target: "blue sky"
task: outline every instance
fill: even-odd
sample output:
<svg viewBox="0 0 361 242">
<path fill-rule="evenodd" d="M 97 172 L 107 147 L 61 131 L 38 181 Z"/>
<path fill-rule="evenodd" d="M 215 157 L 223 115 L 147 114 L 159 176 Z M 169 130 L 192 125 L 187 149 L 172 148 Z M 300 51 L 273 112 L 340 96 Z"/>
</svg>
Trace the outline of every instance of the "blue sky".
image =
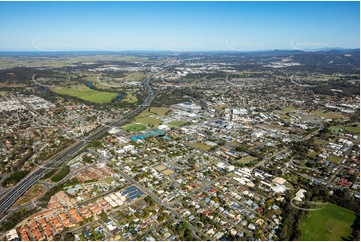
<svg viewBox="0 0 361 242">
<path fill-rule="evenodd" d="M 272 49 L 313 49 L 329 47 L 360 48 L 360 2 L 354 2 L 0 2 L 0 51 L 75 50 L 107 50 L 112 51 L 135 50 L 170 50 L 179 51 L 238 50 L 242 51 Z"/>
</svg>

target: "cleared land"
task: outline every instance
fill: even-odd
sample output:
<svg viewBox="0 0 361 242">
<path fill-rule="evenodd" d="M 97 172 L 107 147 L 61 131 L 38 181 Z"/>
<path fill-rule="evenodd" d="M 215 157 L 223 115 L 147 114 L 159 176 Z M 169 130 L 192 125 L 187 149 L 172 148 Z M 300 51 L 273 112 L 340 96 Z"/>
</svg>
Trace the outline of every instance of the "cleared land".
<svg viewBox="0 0 361 242">
<path fill-rule="evenodd" d="M 174 171 L 170 169 L 167 169 L 161 172 L 165 175 L 169 175 L 174 173 Z"/>
<path fill-rule="evenodd" d="M 147 127 L 145 125 L 141 124 L 130 124 L 132 125 L 128 125 L 123 128 L 125 131 L 132 132 L 137 132 L 142 131 L 147 129 Z"/>
<path fill-rule="evenodd" d="M 301 226 L 302 234 L 302 241 L 338 241 L 348 237 L 352 231 L 351 226 L 355 218 L 356 217 L 352 211 L 343 208 L 333 204 L 325 204 L 322 209 L 314 211 L 310 211 L 308 217 L 304 221 Z"/>
<path fill-rule="evenodd" d="M 28 191 L 15 202 L 13 206 L 20 206 L 28 204 L 36 200 L 45 194 L 46 190 L 45 186 L 40 184 L 35 184 L 35 185 L 31 187 Z"/>
<path fill-rule="evenodd" d="M 153 168 L 157 169 L 155 170 L 161 171 L 167 169 L 167 167 L 163 165 L 159 165 Z"/>
<path fill-rule="evenodd" d="M 117 93 L 103 92 L 97 91 L 89 88 L 85 86 L 74 86 L 70 88 L 54 88 L 53 91 L 59 94 L 63 94 L 80 98 L 84 100 L 85 100 L 96 103 L 104 103 L 109 102 L 118 95 Z"/>
</svg>

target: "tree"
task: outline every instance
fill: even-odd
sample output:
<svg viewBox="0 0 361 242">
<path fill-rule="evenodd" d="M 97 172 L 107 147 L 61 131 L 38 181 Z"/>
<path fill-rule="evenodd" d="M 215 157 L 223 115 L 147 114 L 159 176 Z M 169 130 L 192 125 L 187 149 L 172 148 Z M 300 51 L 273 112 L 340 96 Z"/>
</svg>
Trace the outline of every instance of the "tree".
<svg viewBox="0 0 361 242">
<path fill-rule="evenodd" d="M 70 233 L 72 232 L 67 232 L 64 237 L 64 241 L 75 241 L 75 237 L 74 234 Z"/>
<path fill-rule="evenodd" d="M 100 215 L 103 221 L 104 221 L 108 220 L 108 216 L 103 210 Z"/>
</svg>

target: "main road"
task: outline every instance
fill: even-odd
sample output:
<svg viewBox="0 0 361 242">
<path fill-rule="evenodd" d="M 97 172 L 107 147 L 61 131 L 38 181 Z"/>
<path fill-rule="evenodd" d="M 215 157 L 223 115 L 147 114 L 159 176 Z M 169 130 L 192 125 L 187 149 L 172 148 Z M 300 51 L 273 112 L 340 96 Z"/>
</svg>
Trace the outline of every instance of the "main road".
<svg viewBox="0 0 361 242">
<path fill-rule="evenodd" d="M 13 205 L 18 198 L 22 196 L 25 192 L 42 178 L 46 174 L 52 169 L 56 168 L 58 166 L 71 156 L 76 154 L 82 149 L 86 147 L 88 142 L 96 139 L 102 135 L 112 126 L 117 126 L 129 119 L 135 116 L 145 109 L 150 105 L 154 98 L 154 94 L 149 84 L 150 81 L 156 74 L 154 76 L 148 77 L 144 80 L 142 84 L 149 95 L 147 97 L 144 101 L 138 108 L 122 117 L 121 119 L 117 120 L 110 124 L 102 127 L 89 135 L 83 140 L 77 142 L 72 145 L 64 150 L 60 152 L 45 163 L 45 164 L 38 167 L 34 170 L 26 178 L 21 181 L 14 187 L 3 196 L 0 200 L 0 217 Z"/>
</svg>

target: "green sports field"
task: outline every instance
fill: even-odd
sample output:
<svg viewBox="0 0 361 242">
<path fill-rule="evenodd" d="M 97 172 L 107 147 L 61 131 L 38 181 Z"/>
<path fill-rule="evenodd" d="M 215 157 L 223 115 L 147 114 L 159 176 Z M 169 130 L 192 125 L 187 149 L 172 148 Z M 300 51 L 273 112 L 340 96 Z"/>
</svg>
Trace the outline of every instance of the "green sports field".
<svg viewBox="0 0 361 242">
<path fill-rule="evenodd" d="M 137 132 L 142 131 L 147 129 L 147 127 L 145 125 L 141 124 L 130 124 L 132 125 L 128 125 L 123 128 L 125 130 L 129 132 Z"/>
<path fill-rule="evenodd" d="M 187 121 L 177 120 L 175 121 L 173 121 L 166 124 L 170 126 L 178 127 L 187 123 Z"/>
<path fill-rule="evenodd" d="M 322 205 L 322 209 L 314 211 L 310 211 L 308 216 L 303 222 L 301 227 L 302 233 L 302 241 L 337 241 L 342 240 L 342 237 L 347 238 L 351 234 L 352 230 L 351 226 L 353 222 L 356 217 L 354 212 L 343 208 L 333 204 L 325 204 L 327 205 Z"/>
<path fill-rule="evenodd" d="M 59 94 L 63 94 L 80 98 L 81 99 L 96 103 L 104 103 L 109 102 L 118 95 L 117 93 L 103 92 L 91 89 L 85 86 L 73 86 L 70 88 L 63 88 L 65 87 L 59 88 L 54 88 L 53 90 L 54 92 Z"/>
</svg>

